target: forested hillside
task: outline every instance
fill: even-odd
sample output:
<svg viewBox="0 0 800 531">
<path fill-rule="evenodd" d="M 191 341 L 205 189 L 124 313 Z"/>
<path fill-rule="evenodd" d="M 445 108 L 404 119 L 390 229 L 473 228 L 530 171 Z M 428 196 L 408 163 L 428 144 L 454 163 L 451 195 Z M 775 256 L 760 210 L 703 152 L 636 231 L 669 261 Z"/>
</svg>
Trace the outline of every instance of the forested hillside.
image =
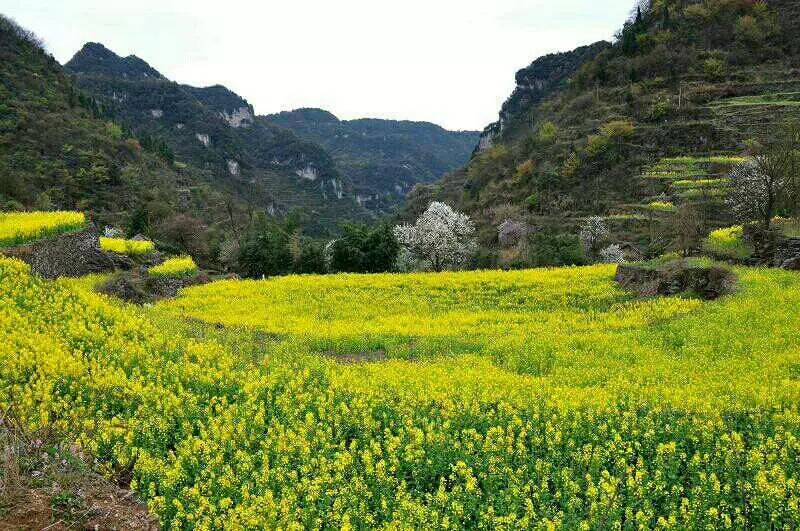
<svg viewBox="0 0 800 531">
<path fill-rule="evenodd" d="M 800 5 L 796 0 L 751 1 L 737 0 L 657 0 L 640 2 L 612 44 L 599 43 L 567 53 L 541 58 L 517 74 L 518 86 L 501 111 L 499 121 L 483 132 L 480 148 L 469 163 L 432 186 L 418 186 L 412 193 L 405 215 L 410 218 L 425 208 L 431 199 L 445 200 L 471 213 L 481 227 L 487 262 L 541 263 L 536 248 L 560 246 L 552 239 L 574 230 L 586 215 L 604 215 L 616 233 L 655 253 L 665 246 L 664 228 L 679 205 L 687 201 L 699 209 L 707 226 L 718 226 L 729 221 L 724 204 L 726 178 L 732 164 L 755 143 L 776 135 L 785 120 L 800 117 L 800 64 L 798 28 Z M 531 237 L 507 247 L 498 241 L 498 228 L 506 221 L 520 224 Z"/>
<path fill-rule="evenodd" d="M 89 210 L 101 221 L 119 221 L 140 205 L 148 203 L 165 215 L 175 210 L 178 191 L 190 183 L 209 183 L 212 177 L 206 172 L 188 166 L 178 170 L 152 146 L 145 146 L 111 120 L 102 107 L 75 88 L 58 63 L 43 51 L 36 37 L 4 17 L 0 17 L 0 184 L 1 210 L 12 210 L 27 207 Z"/>
<path fill-rule="evenodd" d="M 478 133 L 471 131 L 448 131 L 432 123 L 375 119 L 341 120 L 329 112 L 319 109 L 299 109 L 266 116 L 266 120 L 291 130 L 304 139 L 320 144 L 331 154 L 341 171 L 351 179 L 358 202 L 373 210 L 386 211 L 402 203 L 406 195 L 415 184 L 432 182 L 448 171 L 454 170 L 466 161 L 478 141 Z"/>
<path fill-rule="evenodd" d="M 199 88 L 182 85 L 169 80 L 136 57 L 121 58 L 99 43 L 88 43 L 65 65 L 74 75 L 75 83 L 109 108 L 115 117 L 129 129 L 159 145 L 177 162 L 204 168 L 220 179 L 226 179 L 246 187 L 251 181 L 258 186 L 253 202 L 273 215 L 287 212 L 293 207 L 300 207 L 306 215 L 308 226 L 318 234 L 335 233 L 339 219 L 369 219 L 369 214 L 353 199 L 350 182 L 337 169 L 333 160 L 321 146 L 301 139 L 290 131 L 273 125 L 254 116 L 252 107 L 242 98 L 221 86 Z"/>
</svg>

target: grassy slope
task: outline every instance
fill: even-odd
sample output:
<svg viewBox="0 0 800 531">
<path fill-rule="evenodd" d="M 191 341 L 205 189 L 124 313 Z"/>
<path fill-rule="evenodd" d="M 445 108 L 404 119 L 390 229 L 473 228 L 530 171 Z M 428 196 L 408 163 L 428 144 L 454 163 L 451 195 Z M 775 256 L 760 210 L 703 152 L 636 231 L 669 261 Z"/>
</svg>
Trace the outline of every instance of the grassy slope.
<svg viewBox="0 0 800 531">
<path fill-rule="evenodd" d="M 612 287 L 610 267 L 503 273 L 281 279 L 262 283 L 212 284 L 148 311 L 122 307 L 30 277 L 19 263 L 0 259 L 0 327 L 8 340 L 0 347 L 0 404 L 13 406 L 30 427 L 46 425 L 70 435 L 96 456 L 107 474 L 128 477 L 165 526 L 221 526 L 377 527 L 383 524 L 442 527 L 562 525 L 569 528 L 637 522 L 650 528 L 670 522 L 673 527 L 795 525 L 800 523 L 796 485 L 800 447 L 797 320 L 800 279 L 789 272 L 742 269 L 741 293 L 713 304 L 667 299 L 635 303 L 640 311 L 625 312 L 628 296 Z M 452 355 L 430 351 L 416 361 L 392 360 L 382 364 L 342 365 L 315 352 L 333 336 L 312 326 L 315 317 L 349 339 L 352 347 L 433 333 L 440 347 L 453 345 Z M 483 347 L 505 336 L 525 340 L 520 353 L 534 356 L 552 344 L 550 371 L 534 376 L 509 372 L 496 359 L 443 332 L 453 319 Z M 215 294 L 220 288 L 286 314 L 293 327 L 286 330 L 265 311 L 246 328 L 209 326 L 183 316 L 180 304 L 193 304 L 197 316 L 213 321 L 235 321 L 212 296 L 207 307 L 198 302 L 204 291 Z M 356 332 L 359 321 L 369 329 L 393 311 L 394 328 L 387 334 Z M 315 302 L 336 303 L 318 318 Z M 546 319 L 549 313 L 567 320 L 569 326 Z M 289 295 L 303 303 L 286 310 Z"/>
</svg>

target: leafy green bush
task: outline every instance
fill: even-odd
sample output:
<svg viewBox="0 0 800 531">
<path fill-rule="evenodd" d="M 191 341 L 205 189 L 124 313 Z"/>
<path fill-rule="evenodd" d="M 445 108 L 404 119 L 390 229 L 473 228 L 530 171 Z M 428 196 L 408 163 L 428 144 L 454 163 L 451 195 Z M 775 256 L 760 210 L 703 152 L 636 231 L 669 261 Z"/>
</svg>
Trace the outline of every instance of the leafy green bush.
<svg viewBox="0 0 800 531">
<path fill-rule="evenodd" d="M 538 266 L 582 265 L 586 263 L 580 239 L 577 235 L 563 233 L 557 234 L 542 232 L 535 232 L 529 238 L 528 242 L 530 250 L 528 255 L 531 266 Z"/>
</svg>

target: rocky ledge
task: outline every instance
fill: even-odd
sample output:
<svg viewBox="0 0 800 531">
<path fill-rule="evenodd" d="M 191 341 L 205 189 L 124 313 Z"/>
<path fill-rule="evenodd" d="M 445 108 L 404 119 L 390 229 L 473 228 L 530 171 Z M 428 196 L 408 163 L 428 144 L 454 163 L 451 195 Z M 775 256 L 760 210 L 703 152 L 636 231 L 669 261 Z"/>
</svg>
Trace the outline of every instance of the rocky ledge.
<svg viewBox="0 0 800 531">
<path fill-rule="evenodd" d="M 686 294 L 695 295 L 708 300 L 715 299 L 732 291 L 735 284 L 736 277 L 732 271 L 720 266 L 705 266 L 693 265 L 683 260 L 677 260 L 657 266 L 630 264 L 620 264 L 617 269 L 616 278 L 620 285 L 627 289 L 635 291 L 645 296 Z"/>
</svg>

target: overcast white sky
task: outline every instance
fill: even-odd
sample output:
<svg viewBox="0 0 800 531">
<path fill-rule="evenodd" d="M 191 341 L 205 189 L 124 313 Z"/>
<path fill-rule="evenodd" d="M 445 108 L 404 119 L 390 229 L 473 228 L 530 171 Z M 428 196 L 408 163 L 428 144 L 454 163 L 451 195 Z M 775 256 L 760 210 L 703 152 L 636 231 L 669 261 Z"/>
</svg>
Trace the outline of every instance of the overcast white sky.
<svg viewBox="0 0 800 531">
<path fill-rule="evenodd" d="M 136 54 L 173 81 L 199 86 L 222 84 L 249 100 L 259 115 L 302 107 L 322 107 L 342 118 L 375 117 L 432 121 L 451 129 L 480 129 L 496 119 L 500 106 L 514 88 L 514 73 L 541 55 L 611 38 L 630 11 L 633 0 L 255 0 L 0 0 L 0 11 L 40 36 L 56 59 L 63 64 L 87 41 L 99 41 L 121 56 Z"/>
</svg>

